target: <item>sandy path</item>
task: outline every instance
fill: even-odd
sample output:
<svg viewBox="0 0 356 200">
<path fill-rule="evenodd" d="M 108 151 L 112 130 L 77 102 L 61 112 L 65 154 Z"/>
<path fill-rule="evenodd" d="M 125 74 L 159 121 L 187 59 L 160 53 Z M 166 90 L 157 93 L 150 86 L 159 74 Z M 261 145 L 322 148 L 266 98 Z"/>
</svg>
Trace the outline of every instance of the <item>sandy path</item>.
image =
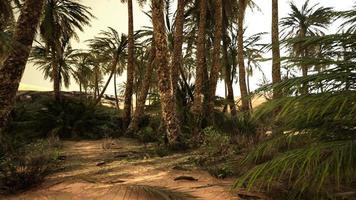
<svg viewBox="0 0 356 200">
<path fill-rule="evenodd" d="M 114 142 L 101 140 L 97 141 L 66 141 L 63 148 L 65 157 L 63 169 L 46 178 L 45 182 L 39 187 L 18 195 L 6 198 L 10 200 L 17 199 L 29 200 L 36 199 L 40 200 L 45 199 L 72 200 L 83 199 L 87 200 L 94 199 L 114 200 L 129 199 L 148 199 L 139 194 L 133 194 L 127 190 L 125 186 L 130 185 L 143 185 L 165 187 L 169 189 L 194 195 L 198 199 L 217 200 L 239 199 L 232 197 L 229 190 L 232 180 L 219 180 L 212 177 L 206 172 L 199 170 L 177 170 L 172 168 L 178 163 L 184 162 L 190 155 L 184 154 L 176 154 L 164 157 L 151 157 L 146 153 L 147 149 L 140 144 L 133 140 L 127 139 L 119 139 Z M 198 181 L 174 181 L 174 178 L 181 175 L 195 177 Z M 103 148 L 103 144 L 111 144 L 109 149 Z M 106 162 L 102 165 L 98 166 L 96 165 L 102 161 Z"/>
</svg>

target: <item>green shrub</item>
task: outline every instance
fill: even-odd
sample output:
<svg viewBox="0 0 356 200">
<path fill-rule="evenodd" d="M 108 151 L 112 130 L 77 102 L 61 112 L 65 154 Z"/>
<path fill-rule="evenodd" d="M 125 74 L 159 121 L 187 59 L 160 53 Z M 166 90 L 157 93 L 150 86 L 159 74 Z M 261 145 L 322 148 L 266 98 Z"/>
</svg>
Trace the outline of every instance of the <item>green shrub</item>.
<svg viewBox="0 0 356 200">
<path fill-rule="evenodd" d="M 211 127 L 209 127 L 203 130 L 203 143 L 202 147 L 206 152 L 209 156 L 213 156 L 226 155 L 230 152 L 231 148 L 230 141 L 230 137 L 218 131 Z"/>
<path fill-rule="evenodd" d="M 12 144 L 12 151 L 2 149 L 2 155 L 0 158 L 0 193 L 12 193 L 24 190 L 34 186 L 42 181 L 47 174 L 53 170 L 54 170 L 59 153 L 52 143 L 44 140 L 40 140 L 29 144 L 20 143 Z"/>
<path fill-rule="evenodd" d="M 19 137 L 22 137 L 27 139 L 32 138 L 43 138 L 52 135 L 56 135 L 62 138 L 78 138 L 95 139 L 104 137 L 105 135 L 116 136 L 121 132 L 122 121 L 117 110 L 102 106 L 97 106 L 91 102 L 85 102 L 79 99 L 65 97 L 60 103 L 54 101 L 50 98 L 43 97 L 28 101 L 20 101 L 17 105 L 13 114 L 10 131 Z"/>
</svg>

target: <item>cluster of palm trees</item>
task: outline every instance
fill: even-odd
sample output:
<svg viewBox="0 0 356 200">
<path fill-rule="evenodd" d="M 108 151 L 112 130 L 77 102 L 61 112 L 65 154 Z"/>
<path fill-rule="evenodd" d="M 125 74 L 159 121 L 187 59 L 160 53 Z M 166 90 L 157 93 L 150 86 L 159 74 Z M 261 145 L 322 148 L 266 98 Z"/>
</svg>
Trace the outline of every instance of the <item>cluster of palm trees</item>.
<svg viewBox="0 0 356 200">
<path fill-rule="evenodd" d="M 250 113 L 252 108 L 249 84 L 249 77 L 259 65 L 268 46 L 259 44 L 264 33 L 258 33 L 250 37 L 244 37 L 245 28 L 244 21 L 247 8 L 254 8 L 258 6 L 251 0 L 177 0 L 178 5 L 175 14 L 171 14 L 172 0 L 151 0 L 151 11 L 146 14 L 151 18 L 153 26 L 134 32 L 132 0 L 122 1 L 128 4 L 128 35 L 120 34 L 112 28 L 101 32 L 98 36 L 87 41 L 90 50 L 73 49 L 70 44 L 70 40 L 77 38 L 76 31 L 83 31 L 84 26 L 89 25 L 92 15 L 89 8 L 74 0 L 26 0 L 22 2 L 14 0 L 6 0 L 0 2 L 0 59 L 1 63 L 0 76 L 0 128 L 4 130 L 9 114 L 13 107 L 17 90 L 28 59 L 32 61 L 43 72 L 45 77 L 52 79 L 55 99 L 60 101 L 61 85 L 68 87 L 72 76 L 79 85 L 81 91 L 92 93 L 96 103 L 99 103 L 112 79 L 114 79 L 116 102 L 116 106 L 119 107 L 116 78 L 126 70 L 127 74 L 124 96 L 124 124 L 128 134 L 137 131 L 139 122 L 144 112 L 145 104 L 150 88 L 159 92 L 162 118 L 169 144 L 174 145 L 178 142 L 181 133 L 177 107 L 183 103 L 179 102 L 184 99 L 197 120 L 197 126 L 201 128 L 203 119 L 210 125 L 214 106 L 216 89 L 219 79 L 224 80 L 226 88 L 226 105 L 233 116 L 238 112 Z M 272 0 L 272 25 L 271 29 L 272 69 L 272 83 L 281 82 L 280 25 L 286 39 L 319 35 L 330 25 L 334 16 L 332 9 L 316 5 L 310 6 L 308 0 L 300 10 L 291 2 L 292 13 L 280 22 L 278 14 L 278 0 Z M 292 56 L 303 60 L 322 51 L 321 47 L 294 44 L 286 46 Z M 237 79 L 239 84 L 241 97 L 241 105 L 235 103 L 233 85 Z M 312 66 L 302 62 L 300 66 L 304 76 L 308 76 L 308 71 Z M 136 109 L 132 115 L 132 95 L 136 93 Z M 13 9 L 18 9 L 22 12 L 15 23 Z M 274 90 L 273 99 L 282 96 L 282 91 Z M 303 85 L 302 94 L 308 93 L 308 85 Z M 21 48 L 11 48 L 18 44 Z M 141 5 L 147 1 L 138 1 Z M 104 84 L 104 77 L 108 77 Z M 34 40 L 36 45 L 32 46 Z"/>
</svg>

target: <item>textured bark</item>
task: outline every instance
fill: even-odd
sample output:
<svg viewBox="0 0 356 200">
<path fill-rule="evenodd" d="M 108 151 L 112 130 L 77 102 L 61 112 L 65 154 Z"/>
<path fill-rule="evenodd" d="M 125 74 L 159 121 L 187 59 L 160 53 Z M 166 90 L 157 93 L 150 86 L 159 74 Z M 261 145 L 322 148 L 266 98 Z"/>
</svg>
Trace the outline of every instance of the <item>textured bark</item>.
<svg viewBox="0 0 356 200">
<path fill-rule="evenodd" d="M 124 124 L 124 128 L 127 128 L 130 122 L 131 118 L 132 96 L 133 92 L 134 74 L 134 44 L 133 15 L 132 0 L 128 0 L 128 54 L 127 73 L 127 77 L 124 104 L 124 118 L 123 116 Z"/>
<path fill-rule="evenodd" d="M 224 62 L 225 68 L 224 66 L 225 71 L 224 76 L 225 74 L 224 80 L 225 78 L 225 92 L 227 92 L 226 99 L 230 109 L 231 115 L 234 116 L 237 114 L 234 98 L 233 83 L 233 79 L 231 75 L 231 66 L 228 59 L 228 43 L 227 38 L 228 40 L 227 30 L 228 22 L 226 16 L 224 12 L 223 24 L 224 28 L 223 29 L 224 33 L 223 38 L 223 52 Z"/>
<path fill-rule="evenodd" d="M 236 109 L 234 97 L 234 92 L 233 85 L 232 87 L 233 82 L 231 74 L 231 65 L 229 64 L 227 48 L 228 48 L 227 45 L 226 37 L 224 37 L 223 42 L 224 47 L 223 48 L 223 52 L 225 68 L 225 92 L 227 92 L 227 95 L 225 95 L 226 97 L 227 105 L 229 105 L 230 111 L 232 116 L 234 116 L 237 114 Z"/>
<path fill-rule="evenodd" d="M 172 85 L 174 93 L 174 96 L 176 96 L 176 92 L 178 84 L 178 82 L 179 72 L 182 67 L 182 62 L 183 58 L 182 54 L 183 36 L 184 16 L 184 14 L 185 0 L 178 0 L 178 4 L 177 13 L 175 20 L 174 41 L 173 61 L 172 62 Z"/>
<path fill-rule="evenodd" d="M 212 114 L 214 110 L 214 103 L 216 91 L 217 83 L 221 69 L 221 65 L 220 52 L 221 48 L 222 32 L 222 21 L 223 23 L 222 14 L 222 0 L 215 0 L 215 20 L 214 29 L 215 27 L 214 36 L 214 45 L 211 72 L 210 70 L 209 86 L 210 92 L 209 90 L 208 113 Z"/>
<path fill-rule="evenodd" d="M 15 103 L 16 94 L 30 53 L 31 48 L 39 21 L 44 3 L 44 0 L 27 0 L 23 5 L 16 27 L 14 37 L 14 41 L 22 45 L 21 48 L 13 48 L 4 62 L 0 70 L 0 135 L 3 131 L 6 126 L 9 115 L 12 110 Z"/>
<path fill-rule="evenodd" d="M 244 2 L 243 0 L 239 0 L 239 8 L 241 8 L 241 9 L 238 14 L 238 53 L 239 73 L 239 81 L 241 97 L 241 103 L 242 101 L 241 110 L 244 111 L 249 111 L 249 100 L 246 83 L 246 74 L 244 60 L 243 32 L 244 16 L 245 12 L 244 11 Z"/>
<path fill-rule="evenodd" d="M 164 22 L 163 7 L 164 3 L 163 0 L 152 0 L 152 17 L 154 33 L 154 37 L 156 48 L 156 58 L 158 70 L 158 85 L 160 97 L 162 114 L 162 118 L 166 129 L 168 142 L 170 146 L 176 146 L 180 135 L 180 127 L 177 118 L 176 110 L 175 99 L 171 82 L 171 70 L 167 68 L 168 64 L 167 55 L 168 50 L 167 45 L 165 27 Z"/>
<path fill-rule="evenodd" d="M 126 134 L 130 135 L 139 130 L 139 123 L 143 116 L 144 112 L 145 104 L 148 93 L 150 86 L 150 82 L 151 84 L 153 70 L 155 65 L 154 61 L 155 55 L 155 48 L 154 44 L 151 48 L 150 53 L 150 59 L 147 67 L 145 73 L 144 79 L 141 83 L 141 85 L 138 92 L 138 95 L 136 107 L 133 117 L 128 128 L 126 132 Z"/>
<path fill-rule="evenodd" d="M 280 51 L 279 32 L 279 21 L 278 16 L 279 18 L 278 9 L 278 0 L 272 0 L 272 50 L 272 64 L 273 62 L 272 69 L 272 83 L 275 84 L 280 82 L 281 80 L 281 72 L 280 67 L 281 63 L 280 58 Z M 281 95 L 279 91 L 274 90 L 273 93 L 273 97 L 274 99 L 278 98 Z"/>
<path fill-rule="evenodd" d="M 199 3 L 200 3 L 200 7 L 198 35 L 197 44 L 197 53 L 196 74 L 195 87 L 194 96 L 194 100 L 192 108 L 192 112 L 195 114 L 200 115 L 202 114 L 204 95 L 203 93 L 204 81 L 204 68 L 206 64 L 205 61 L 205 47 L 206 25 L 207 0 L 200 0 Z"/>
<path fill-rule="evenodd" d="M 59 60 L 59 54 L 58 56 L 59 52 L 59 48 L 54 47 L 57 46 L 53 44 L 52 47 L 52 63 L 53 83 L 53 87 L 54 97 L 57 102 L 58 102 L 61 100 L 60 91 L 61 90 L 60 87 L 61 83 L 60 74 L 60 66 L 57 64 L 60 62 L 56 62 Z"/>
</svg>

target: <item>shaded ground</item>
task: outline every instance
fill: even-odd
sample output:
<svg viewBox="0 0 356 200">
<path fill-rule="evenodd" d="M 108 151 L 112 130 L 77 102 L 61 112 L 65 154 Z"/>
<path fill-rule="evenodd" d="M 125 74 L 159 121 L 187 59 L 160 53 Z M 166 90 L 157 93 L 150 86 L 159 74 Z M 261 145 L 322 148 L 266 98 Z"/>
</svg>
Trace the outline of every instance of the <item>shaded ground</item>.
<svg viewBox="0 0 356 200">
<path fill-rule="evenodd" d="M 138 195 L 128 194 L 126 189 L 122 189 L 127 185 L 143 185 L 165 187 L 171 190 L 187 193 L 193 195 L 199 199 L 216 200 L 238 199 L 238 197 L 233 197 L 229 191 L 232 180 L 219 180 L 212 177 L 206 172 L 196 169 L 183 169 L 174 167 L 190 158 L 188 154 L 176 154 L 164 157 L 152 157 L 147 153 L 149 148 L 142 145 L 133 140 L 124 138 L 113 141 L 109 140 L 87 141 L 68 141 L 64 142 L 63 153 L 63 168 L 57 172 L 48 177 L 42 185 L 27 192 L 6 198 L 10 200 L 17 199 L 29 200 L 36 199 L 56 199 L 60 200 L 73 199 L 108 199 L 112 200 L 131 199 L 145 199 Z M 173 179 L 179 176 L 190 176 L 199 179 L 195 181 L 182 180 L 176 181 Z"/>
</svg>

